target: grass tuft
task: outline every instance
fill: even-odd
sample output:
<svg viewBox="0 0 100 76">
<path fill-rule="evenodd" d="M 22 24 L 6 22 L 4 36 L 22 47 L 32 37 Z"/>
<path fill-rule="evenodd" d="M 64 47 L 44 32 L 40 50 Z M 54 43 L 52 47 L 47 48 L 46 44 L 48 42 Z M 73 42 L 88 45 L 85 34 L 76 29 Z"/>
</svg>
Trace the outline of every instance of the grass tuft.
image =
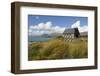
<svg viewBox="0 0 100 76">
<path fill-rule="evenodd" d="M 46 60 L 61 59 L 68 59 L 83 58 L 87 58 L 88 56 L 87 38 L 84 38 L 74 39 L 74 41 L 70 42 L 64 42 L 63 38 L 59 37 L 61 38 L 56 38 L 52 40 L 44 42 L 33 42 L 30 46 L 29 44 L 28 51 L 28 60 Z"/>
</svg>

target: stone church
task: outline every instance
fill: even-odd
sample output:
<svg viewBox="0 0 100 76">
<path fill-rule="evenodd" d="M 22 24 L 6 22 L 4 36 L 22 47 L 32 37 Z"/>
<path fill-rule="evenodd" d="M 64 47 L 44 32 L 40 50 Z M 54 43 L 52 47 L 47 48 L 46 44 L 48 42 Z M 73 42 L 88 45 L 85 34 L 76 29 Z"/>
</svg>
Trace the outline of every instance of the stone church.
<svg viewBox="0 0 100 76">
<path fill-rule="evenodd" d="M 63 33 L 64 40 L 67 41 L 72 41 L 73 39 L 81 37 L 80 36 L 80 34 L 78 28 L 66 28 Z"/>
</svg>

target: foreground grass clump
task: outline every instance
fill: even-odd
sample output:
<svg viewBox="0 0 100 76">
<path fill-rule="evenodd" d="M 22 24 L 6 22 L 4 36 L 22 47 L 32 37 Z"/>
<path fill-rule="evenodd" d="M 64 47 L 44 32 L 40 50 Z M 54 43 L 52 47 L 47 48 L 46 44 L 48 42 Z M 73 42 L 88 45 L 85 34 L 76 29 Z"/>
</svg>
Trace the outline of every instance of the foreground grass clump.
<svg viewBox="0 0 100 76">
<path fill-rule="evenodd" d="M 83 37 L 81 40 L 81 38 L 77 40 L 75 40 L 72 42 L 64 42 L 63 38 L 58 38 L 45 42 L 34 42 L 30 45 L 29 45 L 28 49 L 29 47 L 28 51 L 29 49 L 28 54 L 28 60 L 44 60 L 59 59 L 67 59 L 82 58 L 87 58 L 88 54 L 87 46 L 87 42 L 86 38 L 84 39 Z"/>
</svg>

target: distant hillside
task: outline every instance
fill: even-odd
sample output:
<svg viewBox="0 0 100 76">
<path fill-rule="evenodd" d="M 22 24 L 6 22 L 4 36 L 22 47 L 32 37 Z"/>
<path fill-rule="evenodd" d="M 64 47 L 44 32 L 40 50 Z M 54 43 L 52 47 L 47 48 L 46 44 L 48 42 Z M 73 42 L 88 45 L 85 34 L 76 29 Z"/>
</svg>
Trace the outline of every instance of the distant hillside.
<svg viewBox="0 0 100 76">
<path fill-rule="evenodd" d="M 57 37 L 62 35 L 62 33 L 51 33 L 50 35 L 54 37 Z"/>
<path fill-rule="evenodd" d="M 87 37 L 88 36 L 88 32 L 81 32 L 80 35 L 82 37 Z"/>
<path fill-rule="evenodd" d="M 41 37 L 51 38 L 52 36 L 48 34 L 45 34 L 41 35 Z"/>
</svg>

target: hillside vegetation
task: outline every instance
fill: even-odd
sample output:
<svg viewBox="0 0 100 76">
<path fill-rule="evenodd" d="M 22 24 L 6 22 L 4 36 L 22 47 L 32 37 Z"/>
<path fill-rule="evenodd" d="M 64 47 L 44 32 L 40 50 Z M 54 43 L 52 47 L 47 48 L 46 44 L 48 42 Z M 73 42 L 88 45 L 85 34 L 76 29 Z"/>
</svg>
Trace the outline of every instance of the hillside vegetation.
<svg viewBox="0 0 100 76">
<path fill-rule="evenodd" d="M 34 42 L 28 46 L 28 60 L 46 60 L 61 59 L 68 59 L 83 58 L 87 58 L 88 56 L 87 38 L 88 37 L 75 39 L 71 42 L 64 42 L 64 39 L 61 37 L 59 37 L 45 42 Z"/>
</svg>

